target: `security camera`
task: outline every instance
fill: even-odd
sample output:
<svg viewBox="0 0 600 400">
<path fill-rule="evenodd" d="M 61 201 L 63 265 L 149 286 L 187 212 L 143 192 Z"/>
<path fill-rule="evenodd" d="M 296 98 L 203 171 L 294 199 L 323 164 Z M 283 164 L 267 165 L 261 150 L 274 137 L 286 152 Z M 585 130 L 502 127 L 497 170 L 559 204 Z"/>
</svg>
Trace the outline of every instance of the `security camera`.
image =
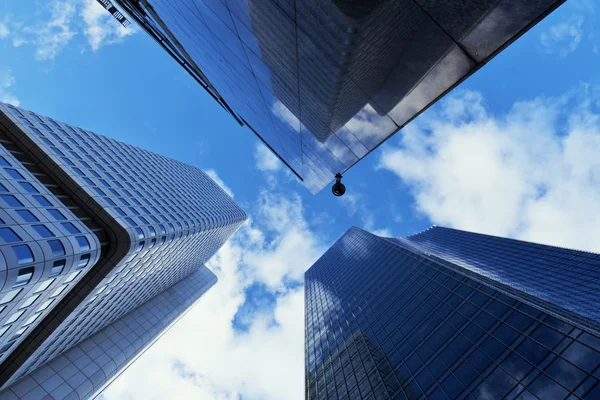
<svg viewBox="0 0 600 400">
<path fill-rule="evenodd" d="M 342 174 L 338 173 L 335 176 L 336 182 L 332 187 L 332 193 L 336 196 L 341 196 L 345 193 L 346 189 L 344 184 L 341 183 Z"/>
</svg>

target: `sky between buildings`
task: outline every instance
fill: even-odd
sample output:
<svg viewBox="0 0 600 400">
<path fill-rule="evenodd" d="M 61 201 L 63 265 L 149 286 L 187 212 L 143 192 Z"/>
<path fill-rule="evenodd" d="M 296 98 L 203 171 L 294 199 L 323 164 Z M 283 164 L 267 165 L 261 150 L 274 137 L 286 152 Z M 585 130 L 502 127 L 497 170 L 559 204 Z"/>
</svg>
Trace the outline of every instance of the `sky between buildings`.
<svg viewBox="0 0 600 400">
<path fill-rule="evenodd" d="M 230 193 L 252 218 L 208 264 L 220 279 L 199 304 L 105 391 L 103 399 L 303 399 L 303 273 L 348 227 L 355 225 L 384 236 L 403 236 L 421 231 L 434 224 L 591 251 L 600 252 L 600 6 L 595 0 L 570 0 L 441 101 L 345 174 L 346 196 L 336 199 L 327 188 L 313 197 L 247 128 L 240 128 L 153 40 L 134 27 L 122 28 L 93 0 L 63 0 L 41 1 L 4 0 L 0 5 L 0 100 L 203 168 Z"/>
</svg>

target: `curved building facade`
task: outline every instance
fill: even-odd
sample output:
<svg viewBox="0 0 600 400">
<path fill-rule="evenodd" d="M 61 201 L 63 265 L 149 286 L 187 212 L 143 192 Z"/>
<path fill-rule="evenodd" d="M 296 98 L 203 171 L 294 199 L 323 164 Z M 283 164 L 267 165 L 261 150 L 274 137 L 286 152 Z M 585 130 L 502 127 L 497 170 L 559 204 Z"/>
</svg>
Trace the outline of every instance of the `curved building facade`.
<svg viewBox="0 0 600 400">
<path fill-rule="evenodd" d="M 4 192 L 0 243 L 2 280 L 0 316 L 4 332 L 0 336 L 0 384 L 4 390 L 0 395 L 34 398 L 36 394 L 85 398 L 101 388 L 162 331 L 157 326 L 165 328 L 215 282 L 217 278 L 203 266 L 246 219 L 246 215 L 220 187 L 199 169 L 10 105 L 0 104 L 0 127 Z M 163 313 L 160 323 L 145 327 L 146 332 L 137 331 L 146 341 L 136 344 L 103 345 L 104 357 L 92 361 L 98 370 L 90 365 L 87 375 L 83 374 L 83 361 L 64 372 L 64 363 L 55 363 L 54 374 L 33 375 L 42 368 L 50 366 L 66 352 L 79 346 L 87 339 L 106 330 L 112 331 L 133 313 L 141 313 L 158 296 L 166 296 L 176 313 Z M 168 296 L 169 289 L 186 281 L 192 289 L 185 298 Z M 37 385 L 24 385 L 33 378 Z"/>
</svg>

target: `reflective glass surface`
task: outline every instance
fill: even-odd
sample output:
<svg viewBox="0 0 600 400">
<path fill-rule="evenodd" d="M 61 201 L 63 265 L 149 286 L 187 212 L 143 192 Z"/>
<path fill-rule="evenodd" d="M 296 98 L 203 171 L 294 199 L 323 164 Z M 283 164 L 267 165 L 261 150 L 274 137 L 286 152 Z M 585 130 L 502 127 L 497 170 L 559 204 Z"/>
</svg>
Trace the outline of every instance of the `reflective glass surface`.
<svg viewBox="0 0 600 400">
<path fill-rule="evenodd" d="M 471 276 L 461 273 L 443 258 L 444 239 L 452 235 L 452 230 L 440 229 L 434 241 L 439 245 L 440 259 L 417 249 L 407 242 L 379 237 L 353 227 L 327 251 L 305 274 L 305 325 L 306 399 L 562 399 L 597 398 L 600 393 L 600 338 L 597 330 L 588 329 L 569 319 L 569 312 L 559 316 L 551 315 L 548 310 L 527 303 Z M 461 239 L 466 246 L 485 243 L 492 255 L 496 243 L 483 235 L 469 234 Z M 496 237 L 503 254 L 519 253 L 517 242 L 501 247 L 504 242 Z M 486 264 L 495 265 L 491 255 Z"/>
<path fill-rule="evenodd" d="M 149 0 L 147 8 L 131 0 L 117 0 L 123 7 L 154 32 L 164 32 L 162 39 L 181 45 L 180 55 L 188 64 L 197 67 L 237 116 L 256 132 L 303 180 L 308 189 L 315 193 L 331 182 L 336 173 L 342 173 L 511 42 L 564 0 L 378 0 L 374 1 L 322 0 Z"/>
</svg>

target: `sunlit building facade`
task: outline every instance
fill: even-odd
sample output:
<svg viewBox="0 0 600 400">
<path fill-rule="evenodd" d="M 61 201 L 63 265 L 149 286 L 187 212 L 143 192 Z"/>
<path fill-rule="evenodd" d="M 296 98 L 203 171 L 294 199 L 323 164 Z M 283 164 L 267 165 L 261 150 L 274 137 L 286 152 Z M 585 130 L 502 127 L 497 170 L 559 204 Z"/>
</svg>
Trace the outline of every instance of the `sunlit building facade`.
<svg viewBox="0 0 600 400">
<path fill-rule="evenodd" d="M 214 181 L 199 169 L 53 119 L 0 102 L 0 399 L 87 398 L 103 388 L 166 330 L 216 282 L 217 278 L 204 265 L 245 220 L 246 215 Z"/>
<path fill-rule="evenodd" d="M 214 99 L 242 125 L 248 126 L 298 177 L 311 192 L 316 193 L 333 180 L 336 173 L 343 173 L 432 104 L 489 61 L 559 6 L 565 0 L 374 0 L 370 1 L 326 0 L 111 0 L 118 5 L 183 66 Z"/>
<path fill-rule="evenodd" d="M 306 356 L 305 397 L 310 400 L 327 399 L 600 399 L 600 255 L 439 227 L 433 227 L 421 233 L 404 238 L 383 238 L 352 227 L 305 273 L 305 346 Z"/>
</svg>

